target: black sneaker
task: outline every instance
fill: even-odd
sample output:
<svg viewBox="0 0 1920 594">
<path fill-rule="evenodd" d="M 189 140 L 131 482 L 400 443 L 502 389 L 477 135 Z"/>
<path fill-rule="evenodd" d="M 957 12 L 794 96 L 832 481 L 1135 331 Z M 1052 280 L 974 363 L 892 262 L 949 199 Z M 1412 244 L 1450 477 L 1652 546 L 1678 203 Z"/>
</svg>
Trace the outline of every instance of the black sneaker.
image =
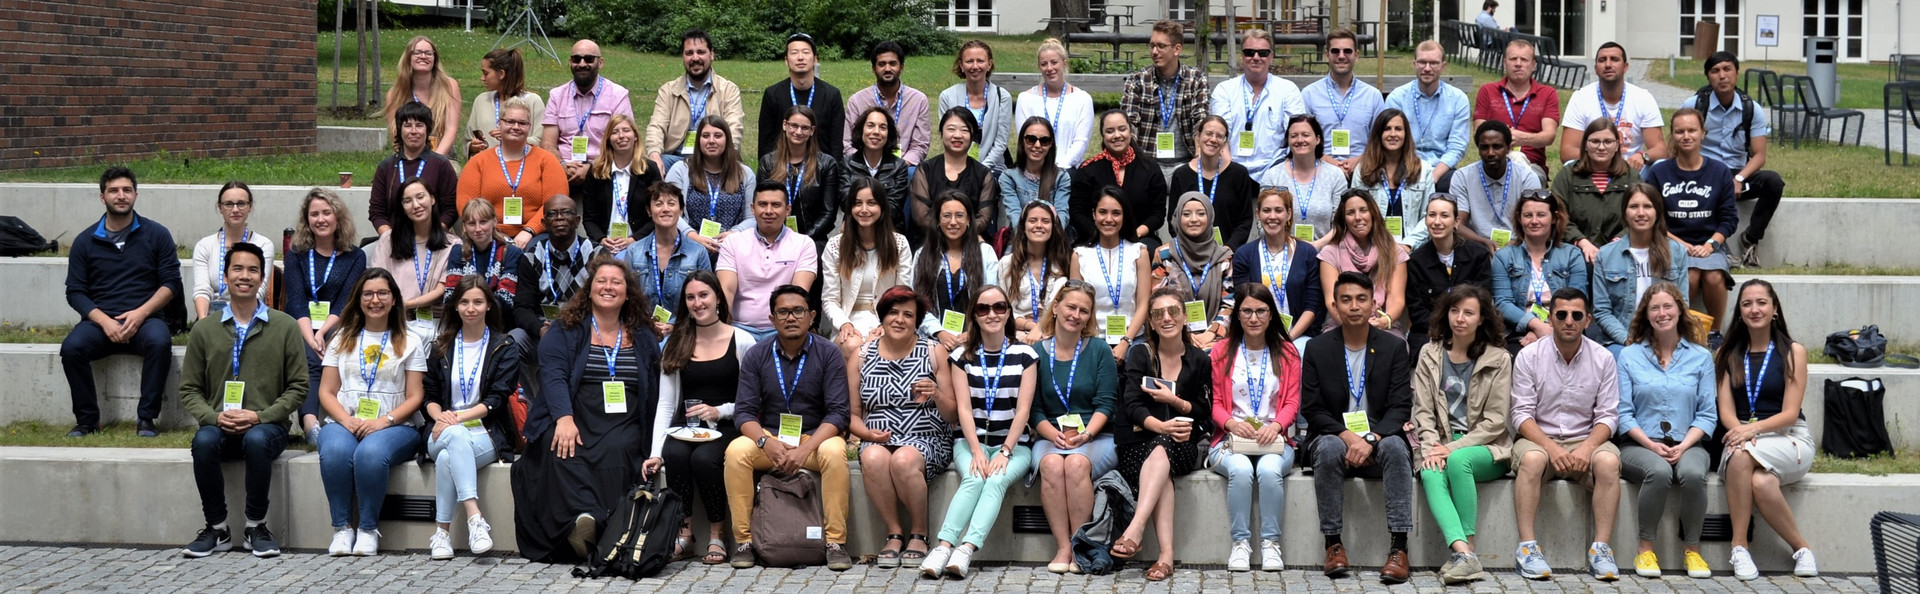
<svg viewBox="0 0 1920 594">
<path fill-rule="evenodd" d="M 139 437 L 150 438 L 159 436 L 159 432 L 152 420 L 142 419 L 137 422 L 136 433 Z"/>
<path fill-rule="evenodd" d="M 67 437 L 74 438 L 84 437 L 92 434 L 98 432 L 98 427 L 94 425 L 78 424 L 67 434 Z"/>
<path fill-rule="evenodd" d="M 190 558 L 204 558 L 214 553 L 231 550 L 232 546 L 229 530 L 209 525 L 198 533 L 197 537 L 183 549 L 183 555 Z"/>
<path fill-rule="evenodd" d="M 251 551 L 255 557 L 265 558 L 278 556 L 281 551 L 273 535 L 263 522 L 245 530 L 243 546 Z"/>
</svg>

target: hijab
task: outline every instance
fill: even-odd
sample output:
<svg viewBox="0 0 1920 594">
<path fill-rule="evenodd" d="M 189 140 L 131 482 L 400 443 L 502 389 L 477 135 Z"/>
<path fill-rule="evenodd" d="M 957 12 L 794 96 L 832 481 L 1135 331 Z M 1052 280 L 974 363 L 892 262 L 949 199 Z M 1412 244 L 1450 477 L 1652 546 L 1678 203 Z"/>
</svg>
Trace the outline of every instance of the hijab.
<svg viewBox="0 0 1920 594">
<path fill-rule="evenodd" d="M 1209 316 L 1217 314 L 1221 305 L 1224 279 L 1231 267 L 1232 251 L 1214 240 L 1212 232 L 1215 221 L 1215 212 L 1205 195 L 1196 191 L 1189 191 L 1179 196 L 1173 212 L 1175 236 L 1173 240 L 1175 252 L 1173 260 L 1185 268 L 1177 274 L 1170 271 L 1168 278 L 1172 282 L 1171 286 L 1187 288 L 1195 294 L 1195 298 L 1205 302 Z M 1198 239 L 1188 237 L 1179 223 L 1179 214 L 1188 202 L 1197 202 L 1205 211 L 1208 223 Z M 1200 287 L 1189 287 L 1189 274 L 1194 274 L 1206 270 L 1204 277 L 1193 277 L 1200 283 Z M 1214 290 L 1199 290 L 1210 287 Z"/>
</svg>

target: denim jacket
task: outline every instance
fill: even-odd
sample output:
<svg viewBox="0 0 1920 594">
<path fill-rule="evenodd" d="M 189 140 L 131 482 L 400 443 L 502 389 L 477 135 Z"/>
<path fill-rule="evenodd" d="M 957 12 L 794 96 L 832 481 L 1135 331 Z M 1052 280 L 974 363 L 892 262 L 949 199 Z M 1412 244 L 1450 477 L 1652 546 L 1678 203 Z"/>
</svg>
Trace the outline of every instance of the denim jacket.
<svg viewBox="0 0 1920 594">
<path fill-rule="evenodd" d="M 1605 334 L 1604 345 L 1625 344 L 1628 338 L 1630 322 L 1638 306 L 1640 297 L 1637 293 L 1636 263 L 1628 250 L 1631 243 L 1623 239 L 1605 244 L 1600 249 L 1596 261 L 1593 295 L 1595 322 Z M 1683 246 L 1669 239 L 1668 244 L 1671 261 L 1669 270 L 1655 273 L 1655 280 L 1666 280 L 1678 286 L 1682 296 L 1682 307 L 1686 306 L 1685 300 L 1689 298 L 1687 276 L 1688 256 Z"/>
<path fill-rule="evenodd" d="M 1419 169 L 1403 188 L 1400 193 L 1402 212 L 1402 232 L 1393 239 L 1410 250 L 1427 242 L 1429 232 L 1424 222 L 1424 211 L 1427 201 L 1427 196 L 1435 191 L 1431 166 L 1422 160 Z M 1384 180 L 1377 186 L 1364 184 L 1362 174 L 1357 170 L 1352 177 L 1352 188 L 1368 191 L 1382 210 L 1383 217 L 1389 214 L 1392 194 Z"/>
<path fill-rule="evenodd" d="M 1699 429 L 1710 437 L 1717 428 L 1716 386 L 1712 358 L 1705 347 L 1681 339 L 1668 366 L 1662 369 L 1649 342 L 1628 346 L 1617 359 L 1619 374 L 1619 430 L 1622 436 L 1638 428 L 1651 439 L 1679 441 L 1685 438 L 1690 427 Z"/>
<path fill-rule="evenodd" d="M 705 247 L 694 241 L 681 239 L 678 243 L 678 249 L 667 261 L 657 264 L 665 270 L 656 270 L 656 238 L 654 234 L 649 234 L 635 242 L 617 256 L 626 262 L 639 278 L 643 290 L 655 304 L 671 312 L 677 312 L 681 301 L 681 292 L 688 275 L 695 270 L 712 270 L 712 263 Z"/>
<path fill-rule="evenodd" d="M 1532 275 L 1531 261 L 1524 244 L 1503 247 L 1494 255 L 1492 282 L 1494 299 L 1501 314 L 1517 335 L 1525 333 L 1527 320 L 1532 315 L 1529 310 L 1528 286 Z M 1571 286 L 1589 293 L 1587 266 L 1583 253 L 1576 247 L 1569 244 L 1561 243 L 1551 247 L 1541 262 L 1549 292 Z"/>
</svg>

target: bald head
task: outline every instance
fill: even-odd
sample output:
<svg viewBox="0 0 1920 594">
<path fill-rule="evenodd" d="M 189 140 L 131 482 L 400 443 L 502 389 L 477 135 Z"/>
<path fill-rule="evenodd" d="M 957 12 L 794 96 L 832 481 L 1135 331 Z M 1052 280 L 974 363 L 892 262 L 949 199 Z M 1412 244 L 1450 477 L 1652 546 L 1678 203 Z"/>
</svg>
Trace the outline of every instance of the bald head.
<svg viewBox="0 0 1920 594">
<path fill-rule="evenodd" d="M 547 232 L 557 245 L 570 245 L 581 217 L 574 200 L 565 194 L 554 194 L 543 203 L 543 221 Z"/>
<path fill-rule="evenodd" d="M 583 39 L 576 42 L 572 47 L 569 62 L 574 82 L 584 92 L 590 92 L 591 88 L 598 82 L 600 69 L 603 62 L 600 46 L 592 40 Z"/>
</svg>

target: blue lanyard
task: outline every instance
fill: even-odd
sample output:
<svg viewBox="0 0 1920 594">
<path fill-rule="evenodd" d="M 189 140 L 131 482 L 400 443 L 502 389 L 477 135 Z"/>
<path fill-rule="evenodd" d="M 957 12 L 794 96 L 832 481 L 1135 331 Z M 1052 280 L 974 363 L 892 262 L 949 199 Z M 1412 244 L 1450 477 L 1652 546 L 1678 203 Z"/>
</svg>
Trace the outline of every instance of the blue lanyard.
<svg viewBox="0 0 1920 594">
<path fill-rule="evenodd" d="M 1204 158 L 1197 158 L 1196 161 L 1201 166 L 1195 170 L 1198 189 L 1206 195 L 1209 205 L 1213 204 L 1220 180 L 1221 175 L 1216 174 L 1213 185 L 1210 189 L 1206 182 Z M 1220 172 L 1224 175 L 1224 166 Z"/>
<path fill-rule="evenodd" d="M 1438 117 L 1429 119 L 1425 116 L 1422 107 L 1422 100 L 1426 98 L 1415 86 L 1414 92 L 1415 96 L 1411 101 L 1416 125 L 1421 133 L 1421 137 L 1432 139 L 1440 139 L 1444 142 L 1446 136 L 1443 129 L 1441 134 L 1434 134 L 1432 130 L 1433 121 L 1443 119 Z M 1440 101 L 1440 91 L 1438 88 L 1431 98 L 1434 102 L 1435 115 L 1439 117 L 1442 107 Z"/>
<path fill-rule="evenodd" d="M 1345 94 L 1336 96 L 1334 90 L 1336 86 L 1330 75 L 1324 79 L 1325 84 L 1324 90 L 1335 112 L 1336 117 L 1333 123 L 1335 127 L 1342 127 L 1350 110 L 1352 97 L 1356 85 L 1349 86 Z"/>
<path fill-rule="evenodd" d="M 900 119 L 904 98 L 903 87 L 902 92 L 897 93 L 895 102 L 892 109 L 893 113 L 893 118 L 897 126 Z M 884 109 L 886 105 L 880 93 L 878 86 L 876 85 L 873 91 L 875 105 Z"/>
<path fill-rule="evenodd" d="M 606 363 L 609 380 L 617 378 L 616 362 L 621 349 L 620 345 L 624 340 L 624 325 L 618 327 L 612 346 L 602 347 L 606 357 Z M 598 338 L 600 334 L 596 316 L 589 314 L 594 336 Z"/>
<path fill-rule="evenodd" d="M 219 258 L 219 269 L 214 275 L 218 293 L 224 295 L 227 290 L 227 284 L 225 278 L 227 258 L 231 251 L 226 241 L 226 235 L 223 227 L 218 232 L 219 240 L 217 247 L 220 251 Z M 248 227 L 243 232 L 240 242 L 249 242 L 253 232 Z"/>
<path fill-rule="evenodd" d="M 1312 178 L 1308 183 L 1307 190 L 1304 194 L 1299 191 L 1299 184 L 1297 178 L 1290 169 L 1287 173 L 1290 188 L 1295 195 L 1295 199 L 1299 212 L 1298 221 L 1310 223 L 1309 216 L 1309 206 L 1317 187 L 1318 175 L 1318 166 L 1316 165 Z"/>
<path fill-rule="evenodd" d="M 1042 299 L 1047 274 L 1050 270 L 1048 259 L 1043 257 L 1043 264 L 1040 278 L 1036 279 L 1030 268 L 1027 272 L 1029 288 L 1030 302 L 1032 310 L 1031 318 L 1036 324 L 1039 320 L 1041 312 L 1045 305 Z"/>
<path fill-rule="evenodd" d="M 310 251 L 308 265 L 311 301 L 316 303 L 320 301 L 320 292 L 323 286 L 329 279 L 337 257 L 339 253 L 338 249 L 328 256 L 328 263 L 323 276 L 315 276 L 314 264 L 318 257 L 317 250 Z"/>
<path fill-rule="evenodd" d="M 510 193 L 517 195 L 517 189 L 523 179 L 526 162 L 530 153 L 531 145 L 524 145 L 518 169 L 514 174 L 508 174 L 503 148 L 496 147 L 496 155 L 504 178 L 510 189 Z"/>
<path fill-rule="evenodd" d="M 981 97 L 983 106 L 975 113 L 976 121 L 985 126 L 986 118 L 986 114 L 990 112 L 991 106 L 991 100 L 994 95 L 996 87 L 990 82 L 985 83 Z M 967 106 L 970 111 L 975 111 L 971 106 L 971 95 L 967 97 Z"/>
<path fill-rule="evenodd" d="M 378 376 L 379 370 L 386 357 L 384 353 L 388 347 L 391 331 L 382 333 L 379 349 L 375 352 L 373 358 L 369 360 L 366 351 L 362 348 L 360 373 L 364 384 L 363 390 L 372 391 Z"/>
<path fill-rule="evenodd" d="M 629 212 L 629 198 L 632 181 L 630 170 L 623 169 L 615 172 L 612 186 L 614 206 L 621 222 L 628 222 Z M 626 175 L 618 175 L 622 172 Z"/>
<path fill-rule="evenodd" d="M 1359 406 L 1366 393 L 1366 370 L 1364 363 L 1357 377 L 1354 373 L 1350 361 L 1345 363 L 1350 394 L 1353 399 L 1355 408 Z"/>
<path fill-rule="evenodd" d="M 705 179 L 706 183 L 706 193 L 709 200 L 709 216 L 706 220 L 713 220 L 717 222 L 717 215 L 718 193 L 715 187 L 717 183 L 713 174 L 707 174 Z"/>
<path fill-rule="evenodd" d="M 1770 340 L 1757 377 L 1749 373 L 1745 387 L 1749 409 L 1749 422 L 1758 422 L 1757 403 L 1760 394 L 1760 384 L 1764 379 L 1775 351 L 1775 344 Z M 1748 368 L 1752 367 L 1749 362 Z"/>
<path fill-rule="evenodd" d="M 1510 180 L 1513 173 L 1513 167 L 1508 165 L 1501 179 L 1502 187 L 1502 192 L 1499 204 L 1495 205 L 1495 211 L 1488 221 L 1497 223 L 1503 215 L 1508 201 L 1511 185 Z M 1483 190 L 1484 197 L 1491 203 L 1492 199 L 1490 180 L 1485 172 L 1484 165 L 1480 172 L 1480 184 Z M 1509 221 L 1510 225 L 1515 221 Z"/>
<path fill-rule="evenodd" d="M 1258 418 L 1260 413 L 1262 401 L 1265 394 L 1266 378 L 1271 368 L 1271 360 L 1267 357 L 1250 357 L 1249 352 L 1243 344 L 1240 349 L 1241 364 L 1246 373 L 1246 387 L 1250 405 L 1250 414 Z M 1262 364 L 1261 369 L 1256 373 L 1250 361 L 1258 359 Z"/>
<path fill-rule="evenodd" d="M 1253 130 L 1254 125 L 1259 106 L 1263 101 L 1267 93 L 1265 87 L 1257 94 L 1252 91 L 1251 84 L 1242 75 L 1243 96 L 1247 99 L 1245 129 L 1249 131 Z"/>
<path fill-rule="evenodd" d="M 551 290 L 549 296 L 555 302 L 563 301 L 560 292 L 560 280 L 553 272 L 553 246 L 549 239 L 549 254 L 544 263 L 543 278 L 548 281 Z M 569 266 L 579 264 L 583 257 L 580 253 L 580 244 L 577 240 L 564 252 L 570 256 Z"/>
<path fill-rule="evenodd" d="M 1403 178 L 1396 185 L 1394 180 L 1389 180 L 1383 179 L 1383 183 L 1388 185 L 1387 190 L 1389 197 L 1387 208 L 1387 212 L 1389 216 L 1404 216 L 1401 198 L 1407 179 Z M 1401 234 L 1405 234 L 1404 226 Z"/>
<path fill-rule="evenodd" d="M 477 400 L 476 392 L 483 367 L 483 358 L 477 354 L 473 357 L 473 364 L 469 373 L 469 367 L 461 363 L 467 351 L 464 339 L 464 330 L 457 336 L 462 342 L 455 347 L 454 367 L 453 371 L 460 389 L 460 400 L 454 404 L 456 409 L 464 409 L 472 406 Z M 483 329 L 483 335 L 477 350 L 483 354 L 490 337 L 490 329 Z"/>
<path fill-rule="evenodd" d="M 495 120 L 496 128 L 498 127 L 502 113 L 502 103 L 498 92 L 494 92 L 493 101 L 495 108 Z"/>
<path fill-rule="evenodd" d="M 790 207 L 795 203 L 802 188 L 805 171 L 805 164 L 804 161 L 800 164 L 796 165 L 790 165 L 786 181 L 788 202 Z"/>
<path fill-rule="evenodd" d="M 605 81 L 604 76 L 597 79 L 593 90 L 589 95 L 589 103 L 578 118 L 578 134 L 584 136 L 588 135 L 586 125 L 592 114 L 593 107 L 597 104 L 597 97 L 599 92 Z M 576 89 L 574 98 L 577 102 L 579 96 Z"/>
<path fill-rule="evenodd" d="M 1544 267 L 1548 262 L 1548 256 L 1543 256 L 1541 265 L 1533 267 L 1529 285 L 1529 290 L 1531 294 L 1533 304 L 1547 305 L 1550 290 L 1544 274 Z"/>
<path fill-rule="evenodd" d="M 949 263 L 947 258 L 944 254 L 939 256 L 941 261 L 941 270 L 946 289 L 948 309 L 958 308 L 958 303 L 954 277 L 956 276 Z M 963 267 L 957 271 L 959 289 L 965 290 L 967 281 L 965 268 Z"/>
<path fill-rule="evenodd" d="M 784 399 L 786 406 L 785 411 L 792 412 L 792 398 L 802 380 L 809 349 L 812 341 L 812 335 L 809 334 L 798 359 L 794 382 L 790 388 L 784 378 L 783 366 L 779 359 L 783 358 L 778 344 L 775 344 L 773 350 L 776 357 L 773 366 L 776 373 L 777 385 Z"/>
<path fill-rule="evenodd" d="M 658 244 L 656 243 L 653 248 L 647 251 L 649 262 L 655 272 L 655 292 L 653 296 L 656 304 L 664 303 L 666 295 L 665 287 L 666 267 L 661 266 L 658 254 Z M 677 254 L 685 235 L 676 234 L 673 249 L 673 256 Z M 672 256 L 669 254 L 669 261 Z"/>
<path fill-rule="evenodd" d="M 396 161 L 396 170 L 401 177 L 395 183 L 409 179 L 404 168 L 405 159 L 403 154 Z M 424 167 L 427 160 L 423 153 L 419 159 L 419 163 L 416 167 L 412 178 L 418 178 L 422 176 L 424 172 Z"/>
<path fill-rule="evenodd" d="M 790 81 L 789 82 L 789 91 L 790 105 L 801 105 Z M 817 87 L 810 87 L 807 101 L 804 105 L 810 108 L 817 91 Z"/>
<path fill-rule="evenodd" d="M 1085 345 L 1084 339 L 1077 337 L 1073 356 L 1067 376 L 1069 389 L 1063 389 L 1059 381 L 1060 377 L 1057 370 L 1058 342 L 1057 337 L 1051 339 L 1049 369 L 1052 373 L 1049 379 L 1063 407 L 1067 413 L 1071 414 L 1071 406 L 1069 400 L 1070 389 L 1074 378 L 1077 374 L 1077 368 L 1080 356 Z"/>
<path fill-rule="evenodd" d="M 1502 103 L 1509 117 L 1509 122 L 1516 130 L 1519 125 L 1519 116 L 1523 116 L 1530 105 L 1533 95 L 1529 91 L 1518 114 L 1514 112 L 1511 106 L 1512 93 L 1502 86 L 1501 91 L 1505 100 Z"/>
<path fill-rule="evenodd" d="M 1278 303 L 1281 311 L 1276 313 L 1290 312 L 1285 286 L 1286 280 L 1292 266 L 1290 248 L 1283 248 L 1279 253 L 1280 266 L 1277 275 L 1272 267 L 1266 240 L 1260 240 L 1259 247 L 1260 263 L 1265 280 Z"/>
<path fill-rule="evenodd" d="M 711 79 L 708 79 L 705 89 L 693 90 L 689 92 L 689 103 L 692 126 L 695 130 L 704 118 L 711 95 Z M 691 82 L 688 87 L 692 89 Z"/>
<path fill-rule="evenodd" d="M 1160 128 L 1166 131 L 1171 131 L 1173 126 L 1173 118 L 1178 96 L 1182 76 L 1177 73 L 1171 84 L 1172 92 L 1168 92 L 1167 85 L 1158 85 L 1156 90 L 1160 104 Z"/>
<path fill-rule="evenodd" d="M 994 405 L 1002 379 L 1002 374 L 1009 344 L 1008 338 L 1003 337 L 1002 345 L 997 353 L 998 357 L 992 371 L 983 378 L 986 419 L 991 420 L 991 413 L 994 409 Z M 986 352 L 983 347 L 978 350 L 978 355 L 982 369 L 985 370 Z"/>
<path fill-rule="evenodd" d="M 1055 130 L 1059 130 L 1059 116 L 1064 104 L 1064 100 L 1067 87 L 1063 81 L 1061 93 L 1055 97 L 1048 97 L 1044 80 L 1039 86 L 1040 95 L 1042 99 L 1042 110 L 1046 112 L 1049 123 Z M 1051 110 L 1046 106 L 1050 100 L 1053 104 Z"/>
<path fill-rule="evenodd" d="M 426 249 L 425 243 L 415 243 L 415 254 L 412 260 L 416 275 L 416 284 L 420 293 L 424 294 L 430 282 L 429 274 L 431 270 L 433 258 L 432 252 Z"/>
<path fill-rule="evenodd" d="M 1209 260 L 1204 268 L 1198 280 L 1193 276 L 1190 268 L 1181 254 L 1182 250 L 1176 241 L 1174 247 L 1177 263 L 1175 264 L 1187 279 L 1194 299 L 1201 299 L 1201 288 L 1198 282 L 1207 279 L 1210 275 L 1211 270 L 1218 260 Z"/>
<path fill-rule="evenodd" d="M 1108 295 L 1112 303 L 1115 314 L 1120 314 L 1122 297 L 1121 291 L 1124 278 L 1121 274 L 1124 270 L 1123 255 L 1127 247 L 1127 241 L 1121 240 L 1114 256 L 1115 268 L 1109 269 L 1106 249 L 1097 245 L 1093 246 L 1098 257 L 1104 279 L 1107 285 Z"/>
<path fill-rule="evenodd" d="M 1596 83 L 1596 101 L 1601 112 L 1602 117 L 1611 121 L 1617 128 L 1624 116 L 1626 97 L 1626 93 L 1623 86 L 1622 97 L 1617 110 L 1610 115 L 1606 101 L 1599 85 Z"/>
<path fill-rule="evenodd" d="M 250 323 L 245 323 L 233 310 L 231 303 L 228 303 L 228 313 L 233 316 L 236 336 L 231 355 L 230 377 L 235 380 L 239 379 L 241 355 L 250 330 Z M 256 308 L 264 306 L 261 304 L 256 304 Z"/>
</svg>

